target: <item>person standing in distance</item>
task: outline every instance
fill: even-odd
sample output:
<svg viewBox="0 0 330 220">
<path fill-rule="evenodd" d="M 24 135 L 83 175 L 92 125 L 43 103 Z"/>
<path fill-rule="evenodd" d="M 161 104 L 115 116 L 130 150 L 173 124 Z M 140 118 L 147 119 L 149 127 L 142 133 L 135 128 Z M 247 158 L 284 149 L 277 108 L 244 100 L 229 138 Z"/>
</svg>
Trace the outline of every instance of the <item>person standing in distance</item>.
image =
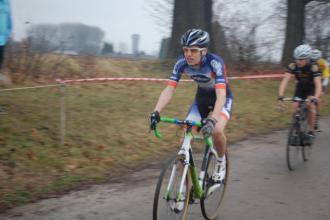
<svg viewBox="0 0 330 220">
<path fill-rule="evenodd" d="M 9 0 L 0 0 L 0 80 L 4 80 L 4 77 L 2 74 L 2 68 L 4 59 L 5 47 L 12 32 L 12 24 L 11 11 L 10 4 Z M 0 107 L 0 113 L 5 113 L 4 109 Z"/>
</svg>

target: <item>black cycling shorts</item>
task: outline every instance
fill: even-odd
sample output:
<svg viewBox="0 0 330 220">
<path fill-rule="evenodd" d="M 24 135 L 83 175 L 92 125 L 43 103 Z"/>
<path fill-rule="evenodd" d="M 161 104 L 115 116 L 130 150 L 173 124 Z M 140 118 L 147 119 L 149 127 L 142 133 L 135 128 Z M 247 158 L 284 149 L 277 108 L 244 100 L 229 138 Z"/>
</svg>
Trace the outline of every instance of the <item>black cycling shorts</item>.
<svg viewBox="0 0 330 220">
<path fill-rule="evenodd" d="M 298 83 L 296 87 L 296 88 L 294 96 L 297 97 L 302 98 L 300 99 L 305 99 L 309 96 L 314 96 L 315 92 L 315 87 L 313 83 L 313 85 L 307 84 L 300 84 Z"/>
<path fill-rule="evenodd" d="M 211 91 L 210 90 L 198 89 L 196 95 L 195 100 L 190 108 L 190 109 L 186 118 L 188 120 L 200 121 L 202 119 L 207 117 L 210 112 L 214 109 L 214 107 L 216 100 L 216 95 L 215 90 Z M 227 97 L 223 108 L 220 114 L 228 120 L 230 119 L 232 106 L 232 99 L 231 97 Z"/>
</svg>

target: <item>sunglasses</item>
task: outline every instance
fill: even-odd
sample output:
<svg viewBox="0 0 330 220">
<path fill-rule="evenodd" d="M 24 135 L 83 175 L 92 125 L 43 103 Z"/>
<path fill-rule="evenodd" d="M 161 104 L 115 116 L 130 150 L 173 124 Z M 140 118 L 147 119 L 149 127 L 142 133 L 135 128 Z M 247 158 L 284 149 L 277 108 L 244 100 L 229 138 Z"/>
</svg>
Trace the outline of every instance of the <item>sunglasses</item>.
<svg viewBox="0 0 330 220">
<path fill-rule="evenodd" d="M 307 59 L 296 59 L 296 61 L 300 61 L 298 62 L 309 60 Z"/>
<path fill-rule="evenodd" d="M 201 51 L 205 49 L 203 48 L 195 48 L 183 47 L 183 51 L 184 53 L 188 53 L 190 51 L 191 54 L 195 54 L 200 52 Z"/>
</svg>

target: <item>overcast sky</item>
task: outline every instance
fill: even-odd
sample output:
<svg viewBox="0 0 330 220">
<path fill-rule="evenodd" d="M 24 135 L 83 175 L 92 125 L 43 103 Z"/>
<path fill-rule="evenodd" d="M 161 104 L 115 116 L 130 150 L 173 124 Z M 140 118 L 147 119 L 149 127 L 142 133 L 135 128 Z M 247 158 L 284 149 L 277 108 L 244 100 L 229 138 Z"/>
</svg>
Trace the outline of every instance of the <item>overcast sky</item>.
<svg viewBox="0 0 330 220">
<path fill-rule="evenodd" d="M 132 34 L 140 34 L 140 45 L 139 50 L 144 51 L 149 54 L 155 54 L 159 51 L 161 39 L 168 36 L 170 31 L 159 26 L 159 21 L 152 16 L 151 8 L 151 4 L 156 2 L 156 0 L 11 0 L 14 24 L 14 39 L 21 39 L 29 25 L 44 23 L 48 23 L 57 24 L 65 22 L 79 22 L 87 25 L 98 26 L 106 33 L 105 41 L 113 43 L 116 51 L 127 52 L 132 52 L 131 47 L 131 38 Z M 228 14 L 248 15 L 257 19 L 261 19 L 269 15 L 273 9 L 272 5 L 279 0 L 269 0 L 265 1 L 255 0 L 221 0 L 227 6 L 218 8 L 215 4 L 215 10 Z M 265 33 L 273 33 L 271 26 L 265 24 L 263 28 L 263 37 L 265 37 Z M 160 16 L 165 22 L 170 22 L 170 18 L 165 14 Z"/>
<path fill-rule="evenodd" d="M 13 35 L 15 39 L 20 39 L 24 36 L 26 28 L 31 24 L 50 23 L 56 24 L 66 22 L 78 22 L 89 25 L 98 26 L 106 33 L 105 40 L 114 44 L 116 51 L 121 45 L 126 44 L 127 52 L 131 52 L 131 34 L 140 34 L 140 51 L 144 51 L 149 54 L 154 53 L 159 50 L 161 38 L 165 36 L 159 30 L 154 19 L 151 15 L 150 9 L 150 0 L 11 0 L 14 25 Z M 30 24 L 26 24 L 28 21 Z"/>
</svg>

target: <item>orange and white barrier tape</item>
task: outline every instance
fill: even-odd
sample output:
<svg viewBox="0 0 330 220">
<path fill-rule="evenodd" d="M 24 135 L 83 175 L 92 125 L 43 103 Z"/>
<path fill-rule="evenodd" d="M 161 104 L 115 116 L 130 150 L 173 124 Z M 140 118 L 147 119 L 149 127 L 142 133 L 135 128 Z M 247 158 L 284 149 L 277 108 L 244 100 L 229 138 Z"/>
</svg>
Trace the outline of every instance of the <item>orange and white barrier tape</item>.
<svg viewBox="0 0 330 220">
<path fill-rule="evenodd" d="M 123 77 L 111 77 L 107 78 L 93 78 L 79 79 L 75 79 L 63 80 L 57 79 L 56 81 L 59 83 L 63 84 L 72 83 L 91 82 L 96 82 L 115 81 L 148 81 L 155 82 L 168 81 L 168 79 L 154 78 L 141 78 Z M 181 80 L 184 81 L 193 81 L 191 80 Z"/>
<path fill-rule="evenodd" d="M 70 84 L 88 82 L 97 82 L 118 81 L 142 81 L 157 82 L 161 82 L 165 81 L 166 82 L 170 79 L 158 78 L 142 78 L 122 77 L 111 77 L 107 78 L 96 78 L 76 79 L 67 79 L 69 80 L 56 79 L 57 83 L 64 85 L 65 84 Z M 246 76 L 228 77 L 228 79 L 253 79 L 274 78 L 279 78 L 283 77 L 283 74 L 269 74 L 265 75 L 252 75 Z M 18 90 L 35 89 L 39 88 L 54 87 L 59 85 L 57 84 L 53 84 L 55 85 L 48 85 L 34 86 L 28 87 L 14 88 L 0 89 L 0 93 L 2 91 L 13 91 Z M 180 82 L 193 82 L 193 80 L 187 79 L 181 79 Z"/>
<path fill-rule="evenodd" d="M 96 78 L 76 79 L 71 79 L 65 80 L 57 79 L 56 81 L 61 84 L 79 83 L 86 82 L 97 82 L 116 81 L 143 81 L 158 82 L 167 81 L 170 79 L 158 78 L 142 78 L 122 77 L 109 77 L 107 78 Z M 228 79 L 254 79 L 273 78 L 278 78 L 283 77 L 283 74 L 268 74 L 266 75 L 256 75 L 242 76 L 232 77 L 228 77 Z M 179 81 L 182 82 L 191 82 L 194 80 L 187 79 L 183 79 Z"/>
<path fill-rule="evenodd" d="M 271 78 L 281 78 L 285 75 L 281 74 L 267 74 L 265 75 L 256 75 L 242 76 L 232 77 L 228 77 L 228 79 L 256 79 Z"/>
<path fill-rule="evenodd" d="M 59 84 L 54 84 L 52 85 L 46 85 L 38 86 L 22 87 L 14 88 L 0 89 L 0 91 L 11 91 L 22 90 L 33 89 L 42 88 L 53 87 L 57 87 L 58 85 Z"/>
</svg>

